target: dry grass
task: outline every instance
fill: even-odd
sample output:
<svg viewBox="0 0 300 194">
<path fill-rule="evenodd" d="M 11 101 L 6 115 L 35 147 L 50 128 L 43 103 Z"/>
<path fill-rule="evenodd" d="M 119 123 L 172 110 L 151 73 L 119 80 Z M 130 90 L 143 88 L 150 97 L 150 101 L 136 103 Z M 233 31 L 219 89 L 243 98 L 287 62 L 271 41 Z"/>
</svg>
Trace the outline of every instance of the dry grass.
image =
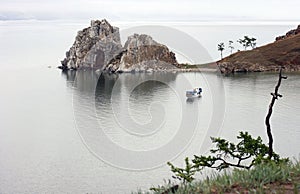
<svg viewBox="0 0 300 194">
<path fill-rule="evenodd" d="M 257 63 L 265 65 L 286 65 L 291 64 L 296 65 L 300 65 L 300 34 L 294 36 L 286 38 L 287 39 L 280 40 L 270 44 L 247 51 L 240 51 L 229 56 L 220 61 L 222 62 L 244 62 Z"/>
<path fill-rule="evenodd" d="M 195 181 L 189 184 L 181 184 L 175 192 L 171 192 L 171 188 L 175 185 L 169 182 L 163 186 L 159 186 L 157 192 L 145 191 L 139 191 L 136 193 L 173 193 L 182 194 L 189 193 L 202 194 L 235 193 L 282 193 L 286 194 L 293 193 L 300 193 L 300 162 L 293 163 L 289 162 L 280 164 L 273 163 L 261 164 L 256 166 L 250 170 L 240 170 L 236 169 L 231 172 L 226 172 L 221 174 L 217 173 L 214 174 L 201 181 Z"/>
</svg>

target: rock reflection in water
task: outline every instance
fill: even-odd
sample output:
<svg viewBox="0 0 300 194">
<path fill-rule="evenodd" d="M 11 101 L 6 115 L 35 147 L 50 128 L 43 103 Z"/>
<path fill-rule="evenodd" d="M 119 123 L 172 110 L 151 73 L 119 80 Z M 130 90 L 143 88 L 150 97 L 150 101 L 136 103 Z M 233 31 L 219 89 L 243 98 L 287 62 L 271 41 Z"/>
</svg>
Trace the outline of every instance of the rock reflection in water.
<svg viewBox="0 0 300 194">
<path fill-rule="evenodd" d="M 172 94 L 172 89 L 168 85 L 177 78 L 175 73 L 142 73 L 140 74 L 130 74 L 110 75 L 104 74 L 100 76 L 96 89 L 95 97 L 96 103 L 96 110 L 100 118 L 103 119 L 113 120 L 113 116 L 115 118 L 121 128 L 125 129 L 130 134 L 143 136 L 154 133 L 162 127 L 166 118 L 166 107 L 161 103 L 168 100 Z M 107 110 L 108 115 L 103 115 L 103 110 Z M 111 117 L 107 116 L 111 113 Z"/>
</svg>

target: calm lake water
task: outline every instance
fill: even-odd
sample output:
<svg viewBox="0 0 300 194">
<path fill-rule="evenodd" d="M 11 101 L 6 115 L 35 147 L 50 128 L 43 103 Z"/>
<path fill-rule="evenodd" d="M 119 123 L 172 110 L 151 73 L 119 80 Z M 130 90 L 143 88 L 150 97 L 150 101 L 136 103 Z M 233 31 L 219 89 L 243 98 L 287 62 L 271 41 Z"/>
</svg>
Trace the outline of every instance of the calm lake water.
<svg viewBox="0 0 300 194">
<path fill-rule="evenodd" d="M 264 120 L 278 76 L 273 73 L 262 73 L 240 74 L 224 77 L 213 72 L 191 73 L 161 73 L 106 75 L 100 75 L 92 71 L 83 71 L 63 73 L 54 67 L 54 62 L 62 58 L 61 50 L 70 46 L 63 41 L 65 37 L 58 34 L 66 27 L 57 25 L 54 31 L 48 31 L 51 27 L 38 25 L 32 30 L 26 25 L 1 24 L 1 39 L 5 44 L 0 44 L 1 58 L 0 85 L 1 89 L 0 102 L 0 193 L 129 193 L 140 188 L 147 189 L 154 185 L 162 184 L 164 179 L 171 179 L 171 173 L 165 162 L 170 161 L 181 166 L 185 157 L 195 154 L 205 154 L 210 147 L 210 136 L 220 136 L 233 141 L 240 130 L 247 131 L 254 136 L 260 136 L 267 141 Z M 288 79 L 283 81 L 280 90 L 283 97 L 276 102 L 271 122 L 275 143 L 275 151 L 283 156 L 299 158 L 300 148 L 300 100 L 300 73 L 288 73 Z M 192 100 L 185 99 L 185 91 L 199 86 L 203 88 L 203 97 Z M 58 38 L 62 43 L 45 44 Z M 26 32 L 31 43 L 20 36 Z M 50 60 L 53 68 L 46 68 Z M 74 25 L 70 25 L 69 31 L 75 29 Z M 39 56 L 35 59 L 37 52 Z"/>
</svg>

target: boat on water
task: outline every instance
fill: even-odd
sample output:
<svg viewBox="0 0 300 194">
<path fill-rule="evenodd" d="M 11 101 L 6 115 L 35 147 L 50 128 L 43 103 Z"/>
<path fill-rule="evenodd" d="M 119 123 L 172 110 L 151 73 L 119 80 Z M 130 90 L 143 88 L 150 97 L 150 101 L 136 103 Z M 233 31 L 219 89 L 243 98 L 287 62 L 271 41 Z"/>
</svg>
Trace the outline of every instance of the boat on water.
<svg viewBox="0 0 300 194">
<path fill-rule="evenodd" d="M 203 88 L 194 88 L 194 89 L 190 91 L 186 91 L 186 97 L 188 98 L 192 98 L 201 97 L 202 89 Z"/>
</svg>

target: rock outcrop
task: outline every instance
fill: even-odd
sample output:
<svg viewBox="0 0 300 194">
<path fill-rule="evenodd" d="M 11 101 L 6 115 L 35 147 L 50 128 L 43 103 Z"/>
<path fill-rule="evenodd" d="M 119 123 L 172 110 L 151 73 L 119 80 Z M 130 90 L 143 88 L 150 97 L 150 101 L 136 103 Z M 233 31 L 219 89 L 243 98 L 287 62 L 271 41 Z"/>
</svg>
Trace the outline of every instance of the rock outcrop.
<svg viewBox="0 0 300 194">
<path fill-rule="evenodd" d="M 180 66 L 176 60 L 174 53 L 170 51 L 166 46 L 158 43 L 149 36 L 144 34 L 141 35 L 135 34 L 129 37 L 124 46 L 121 45 L 120 38 L 119 29 L 110 25 L 106 20 L 91 21 L 91 26 L 78 32 L 74 43 L 70 49 L 66 54 L 66 58 L 61 62 L 62 66 L 59 67 L 64 70 L 72 69 L 89 68 L 105 71 L 110 73 L 119 72 L 129 72 L 136 71 L 134 72 L 149 71 L 158 71 L 170 69 L 174 69 Z"/>
<path fill-rule="evenodd" d="M 111 26 L 105 19 L 100 21 L 99 20 L 91 21 L 91 26 L 82 30 L 78 32 L 75 41 L 69 51 L 66 52 L 66 57 L 61 63 L 60 69 L 61 68 L 65 70 L 70 69 L 90 68 L 97 69 L 103 69 L 109 61 L 121 52 L 122 48 L 119 31 L 120 30 L 116 27 Z"/>
<path fill-rule="evenodd" d="M 276 37 L 275 41 L 282 40 L 292 36 L 296 35 L 300 33 L 300 25 L 297 25 L 299 26 L 295 29 L 289 31 L 284 35 Z"/>
<path fill-rule="evenodd" d="M 160 44 L 153 40 L 151 36 L 143 34 L 139 35 L 140 34 L 135 34 L 129 37 L 125 44 L 122 52 L 110 61 L 104 70 L 111 72 L 140 72 L 159 71 L 163 70 L 174 69 L 179 66 L 178 62 L 176 60 L 175 54 L 168 49 L 165 45 Z"/>
<path fill-rule="evenodd" d="M 293 71 L 300 71 L 300 33 L 297 33 L 297 31 L 293 31 L 292 33 L 288 33 L 289 35 L 282 39 L 270 44 L 264 46 L 258 47 L 252 50 L 246 51 L 240 51 L 229 56 L 217 62 L 217 64 L 221 72 L 225 74 L 228 74 L 236 72 L 250 72 L 273 71 L 279 71 L 280 67 L 284 67 L 286 71 L 292 72 Z"/>
</svg>

